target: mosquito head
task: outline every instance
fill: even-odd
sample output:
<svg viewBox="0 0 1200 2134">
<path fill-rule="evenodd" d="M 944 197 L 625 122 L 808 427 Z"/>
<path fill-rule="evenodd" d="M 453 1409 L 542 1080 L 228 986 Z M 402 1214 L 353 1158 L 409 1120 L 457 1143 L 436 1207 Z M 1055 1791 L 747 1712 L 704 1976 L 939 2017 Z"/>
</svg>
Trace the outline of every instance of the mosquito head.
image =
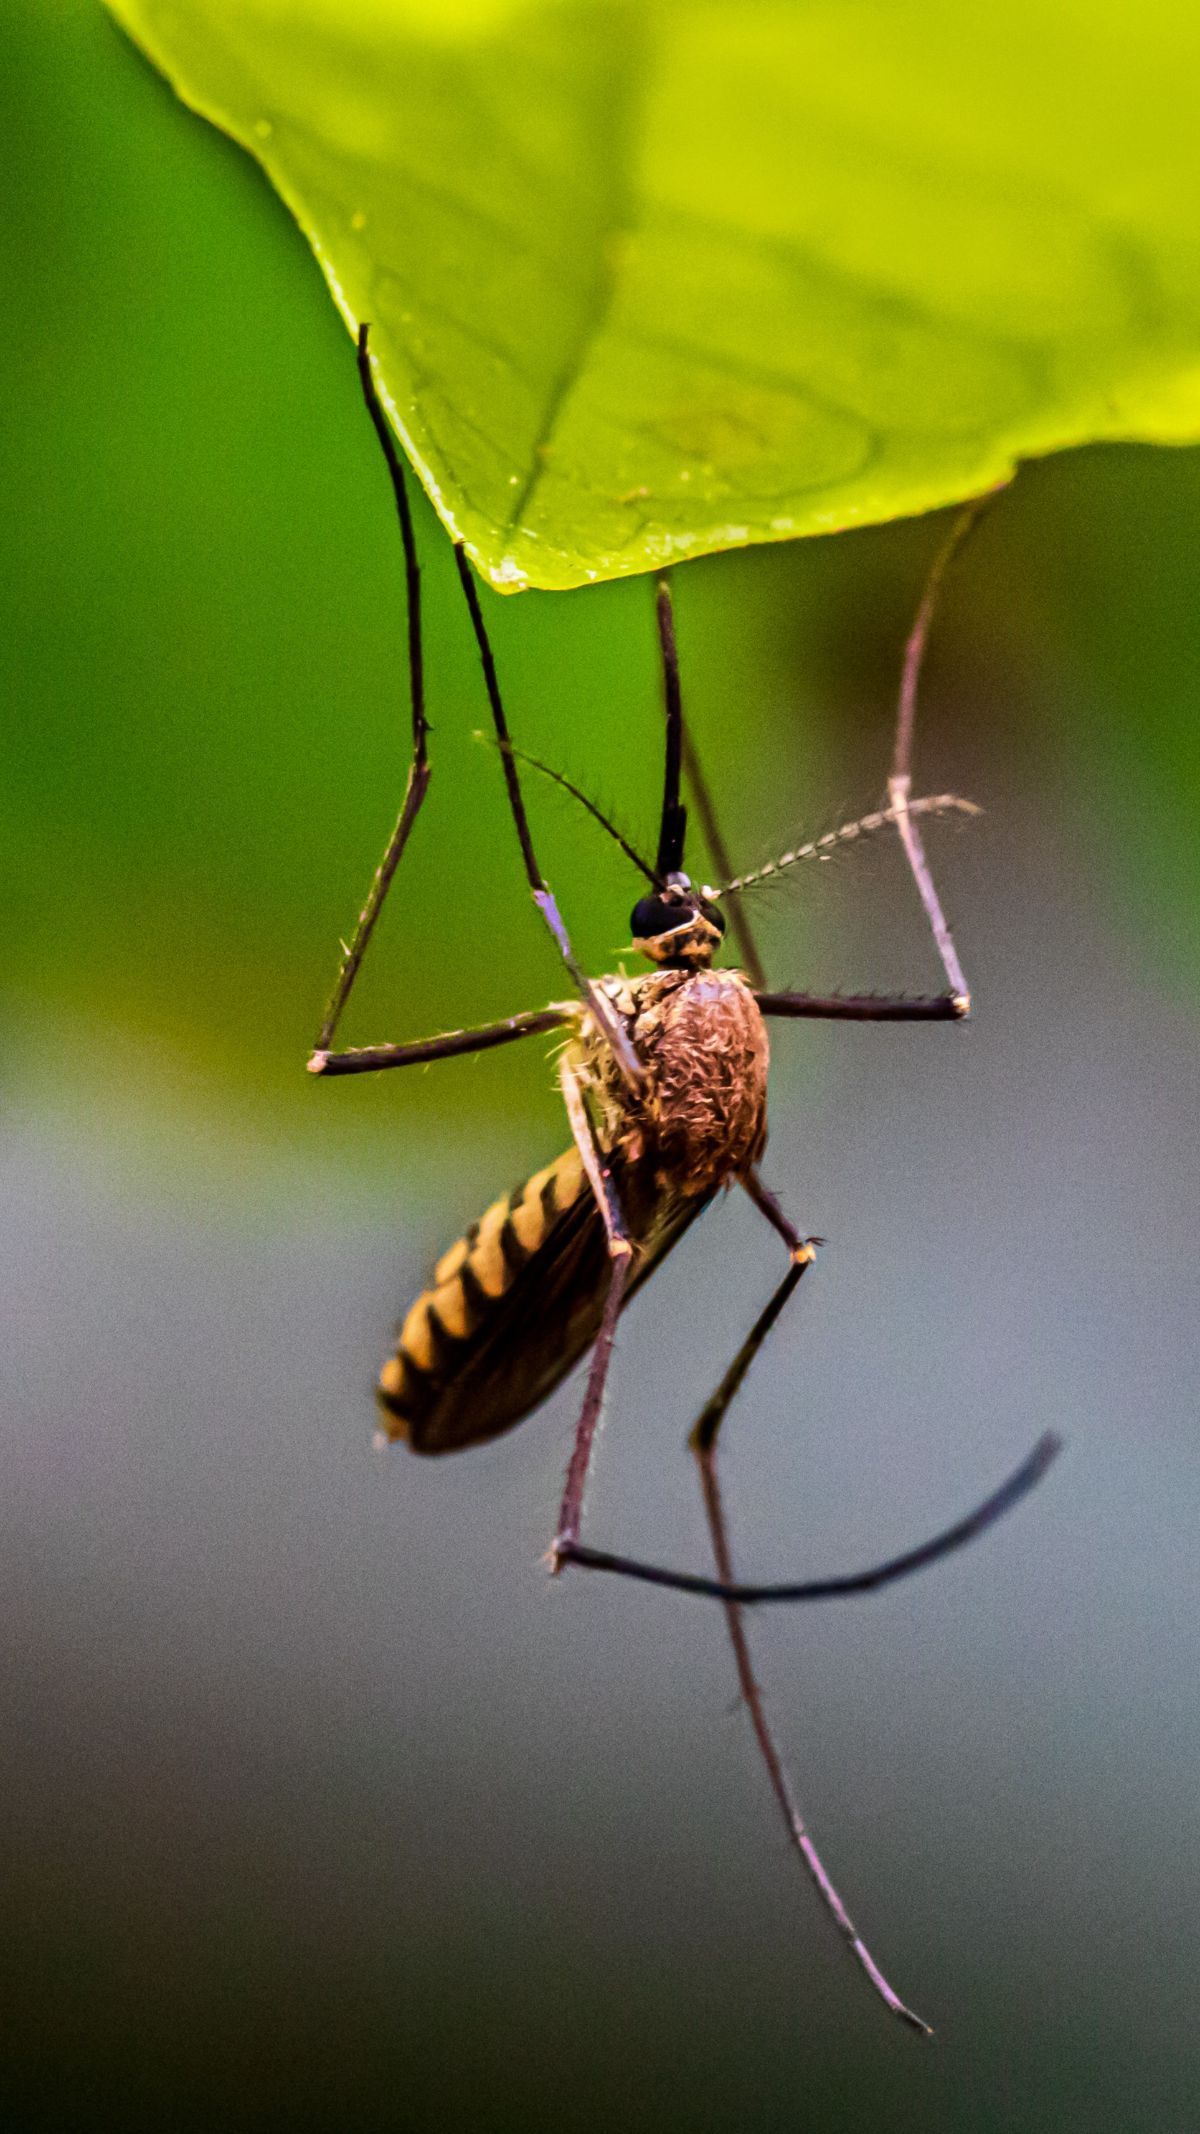
<svg viewBox="0 0 1200 2134">
<path fill-rule="evenodd" d="M 669 873 L 661 890 L 639 900 L 630 916 L 634 947 L 651 961 L 669 968 L 691 969 L 708 968 L 725 931 L 723 917 L 709 895 L 694 889 L 685 873 Z"/>
</svg>

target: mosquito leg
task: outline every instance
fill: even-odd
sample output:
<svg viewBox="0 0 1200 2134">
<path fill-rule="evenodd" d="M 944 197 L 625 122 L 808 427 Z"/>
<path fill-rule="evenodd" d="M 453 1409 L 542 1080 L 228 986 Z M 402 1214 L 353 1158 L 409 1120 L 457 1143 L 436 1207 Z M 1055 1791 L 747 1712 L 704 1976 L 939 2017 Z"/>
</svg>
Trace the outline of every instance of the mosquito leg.
<svg viewBox="0 0 1200 2134">
<path fill-rule="evenodd" d="M 497 1023 L 448 1033 L 413 1042 L 352 1049 L 341 1053 L 314 1051 L 308 1062 L 308 1071 L 316 1075 L 337 1076 L 431 1062 L 458 1055 L 477 1053 L 560 1027 L 574 1020 L 577 1012 L 573 1004 L 568 1008 L 554 1007 L 517 1015 Z"/>
<path fill-rule="evenodd" d="M 755 1675 L 742 1607 L 730 1600 L 723 1610 L 740 1687 L 766 1772 L 791 1842 L 827 1910 L 874 1989 L 897 2017 L 923 2035 L 931 2035 L 929 2026 L 899 1999 L 866 1947 L 822 1861 L 795 1798 L 779 1747 L 767 1718 L 761 1688 Z M 731 1545 L 717 1469 L 717 1441 L 720 1427 L 736 1386 L 726 1391 L 724 1385 L 698 1418 L 688 1443 L 696 1458 L 718 1578 L 727 1587 L 735 1583 Z M 788 1247 L 797 1281 L 812 1253 L 813 1241 L 803 1240 L 755 1169 L 742 1180 L 748 1194 Z"/>
<path fill-rule="evenodd" d="M 591 1356 L 582 1410 L 578 1421 L 550 1557 L 552 1573 L 557 1574 L 578 1543 L 593 1442 L 600 1416 L 617 1323 L 630 1271 L 633 1249 L 611 1173 L 595 1140 L 579 1080 L 567 1057 L 560 1061 L 559 1076 L 572 1132 L 604 1223 L 610 1260 L 609 1281 L 601 1327 Z"/>
<path fill-rule="evenodd" d="M 420 577 L 413 525 L 402 464 L 375 389 L 368 346 L 369 327 L 366 321 L 359 326 L 357 345 L 358 370 L 365 402 L 389 469 L 404 548 L 407 603 L 408 651 L 412 724 L 412 754 L 402 806 L 349 944 L 344 947 L 341 965 L 317 1041 L 317 1052 L 328 1051 L 378 918 L 389 887 L 428 788 L 431 773 L 427 752 L 428 725 L 424 705 L 424 683 L 420 601 Z"/>
<path fill-rule="evenodd" d="M 500 752 L 510 807 L 533 900 L 548 927 L 581 996 L 586 1000 L 612 1051 L 627 1085 L 636 1090 L 645 1073 L 619 1015 L 598 985 L 588 979 L 576 957 L 555 900 L 538 867 L 524 805 L 516 759 L 501 698 L 494 659 L 482 613 L 474 577 L 461 544 L 455 544 L 455 559 L 477 642 Z"/>
<path fill-rule="evenodd" d="M 812 1241 L 800 1239 L 765 1188 L 760 1183 L 752 1194 L 763 1211 L 781 1229 L 789 1248 L 792 1264 L 764 1308 L 695 1426 L 693 1445 L 702 1441 L 714 1443 L 722 1418 L 736 1395 L 751 1364 L 814 1257 Z M 564 1500 L 563 1514 L 555 1547 L 556 1567 L 563 1562 L 573 1562 L 588 1568 L 612 1570 L 656 1582 L 670 1583 L 686 1574 L 664 1573 L 661 1579 L 654 1575 L 654 1567 L 640 1565 L 633 1567 L 634 1561 L 585 1547 L 579 1540 L 578 1503 L 573 1524 L 567 1520 L 568 1501 Z M 721 1599 L 727 1597 L 725 1586 L 709 1581 L 702 1582 L 706 1591 L 711 1587 Z M 586 1165 L 589 1161 L 572 1115 L 572 1125 Z M 581 1097 L 576 1089 L 575 1096 L 586 1128 L 587 1124 Z M 577 1496 L 581 1493 L 583 1476 L 581 1471 Z M 598 1190 L 597 1194 L 603 1213 L 604 1203 Z M 775 1209 L 774 1215 L 770 1213 L 766 1203 Z M 586 1465 L 586 1445 L 583 1459 Z"/>
<path fill-rule="evenodd" d="M 741 1691 L 770 1784 L 793 1847 L 812 1880 L 825 1907 L 875 1991 L 894 2014 L 921 2035 L 931 2036 L 930 2027 L 901 2001 L 867 1949 L 823 1863 L 794 1796 L 782 1756 L 766 1716 L 762 1693 L 754 1671 L 742 1609 L 735 1601 L 725 1603 L 725 1618 Z M 690 1442 L 697 1459 L 704 1502 L 719 1580 L 726 1586 L 734 1584 L 734 1572 L 726 1518 L 717 1474 L 715 1430 L 707 1436 L 698 1424 Z"/>
<path fill-rule="evenodd" d="M 665 873 L 662 863 L 662 847 L 667 841 L 669 824 L 680 820 L 678 867 L 682 862 L 682 838 L 687 816 L 678 801 L 678 767 L 680 759 L 693 793 L 711 857 L 722 880 L 728 880 L 733 872 L 729 853 L 717 821 L 714 802 L 701 766 L 691 730 L 683 716 L 670 575 L 663 573 L 656 583 L 656 610 L 663 663 L 668 739 L 667 776 L 660 847 L 659 874 Z M 755 987 L 766 987 L 766 974 L 740 897 L 735 891 L 724 898 L 745 969 Z M 674 782 L 672 788 L 672 761 L 674 755 Z"/>
<path fill-rule="evenodd" d="M 802 1238 L 788 1219 L 776 1197 L 765 1184 L 757 1170 L 753 1167 L 743 1177 L 741 1182 L 748 1196 L 770 1224 L 783 1239 L 793 1258 L 808 1264 L 815 1256 L 812 1248 L 824 1240 Z"/>
<path fill-rule="evenodd" d="M 1039 1483 L 1063 1448 L 1055 1432 L 1046 1432 L 1000 1487 L 953 1524 L 926 1541 L 863 1571 L 803 1581 L 768 1584 L 738 1582 L 723 1573 L 716 1579 L 676 1571 L 582 1544 L 576 1537 L 558 1551 L 561 1558 L 587 1569 L 605 1571 L 668 1589 L 741 1605 L 824 1600 L 874 1592 L 938 1561 L 979 1537 L 1022 1500 Z M 697 1453 L 713 1450 L 722 1421 L 750 1366 L 811 1261 L 815 1239 L 802 1240 L 754 1171 L 743 1181 L 751 1197 L 788 1244 L 793 1262 L 695 1424 L 690 1444 Z"/>
<path fill-rule="evenodd" d="M 862 1021 L 960 1021 L 969 1013 L 969 999 L 960 992 L 922 998 L 897 995 L 841 995 L 821 996 L 802 993 L 759 993 L 755 997 L 761 1012 L 768 1017 Z"/>
<path fill-rule="evenodd" d="M 935 556 L 906 646 L 901 677 L 892 767 L 888 782 L 888 798 L 946 976 L 952 998 L 962 1003 L 961 1014 L 969 1009 L 969 992 L 928 863 L 920 832 L 908 807 L 912 790 L 911 763 L 918 686 L 929 631 L 945 573 L 992 498 L 987 496 L 972 501 L 957 517 L 945 543 Z"/>
<path fill-rule="evenodd" d="M 723 1419 L 755 1357 L 813 1258 L 812 1242 L 802 1239 L 755 1171 L 744 1180 L 748 1193 L 788 1246 L 792 1263 L 694 1427 L 688 1444 L 696 1456 L 720 1588 L 734 1590 L 734 1570 L 716 1463 L 717 1439 Z M 742 1609 L 734 1598 L 725 1604 L 725 1617 L 742 1694 L 771 1786 L 792 1842 L 836 1924 L 876 1991 L 898 2017 L 923 2035 L 929 2035 L 929 2027 L 901 2002 L 869 1954 L 820 1858 L 794 1798 L 777 1744 L 767 1720 L 762 1694 L 753 1669 Z M 558 1559 L 598 1567 L 598 1555 L 560 1533 Z M 619 1569 L 621 1560 L 605 1558 L 603 1567 Z"/>
<path fill-rule="evenodd" d="M 668 1589 L 723 1601 L 753 1605 L 779 1602 L 794 1603 L 847 1597 L 879 1590 L 953 1553 L 988 1530 L 1039 1483 L 1062 1450 L 1062 1440 L 1053 1432 L 1047 1432 L 997 1490 L 948 1528 L 919 1545 L 860 1572 L 779 1584 L 733 1583 L 670 1570 L 581 1545 L 571 1550 L 571 1560 L 585 1568 L 607 1571 Z"/>
</svg>

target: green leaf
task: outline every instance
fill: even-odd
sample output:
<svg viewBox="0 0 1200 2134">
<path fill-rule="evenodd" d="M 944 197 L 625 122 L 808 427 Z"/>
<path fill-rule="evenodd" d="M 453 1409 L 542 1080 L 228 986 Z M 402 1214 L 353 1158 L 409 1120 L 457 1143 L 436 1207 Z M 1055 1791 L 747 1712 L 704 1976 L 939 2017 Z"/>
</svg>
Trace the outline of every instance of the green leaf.
<svg viewBox="0 0 1200 2134">
<path fill-rule="evenodd" d="M 365 317 L 395 424 L 442 518 L 497 588 L 565 587 L 724 547 L 830 530 L 933 508 L 1008 477 L 1019 458 L 1099 438 L 1200 439 L 1200 14 L 1184 0 L 1015 0 L 984 10 L 949 0 L 852 0 L 810 5 L 744 0 L 109 0 L 114 12 L 192 104 L 256 155 L 307 234 L 348 324 Z"/>
</svg>

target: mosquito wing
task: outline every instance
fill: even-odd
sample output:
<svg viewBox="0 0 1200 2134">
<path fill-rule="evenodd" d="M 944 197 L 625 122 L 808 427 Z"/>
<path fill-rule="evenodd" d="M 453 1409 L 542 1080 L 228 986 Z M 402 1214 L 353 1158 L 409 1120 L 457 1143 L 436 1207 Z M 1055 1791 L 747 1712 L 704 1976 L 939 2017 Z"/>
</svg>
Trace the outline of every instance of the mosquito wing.
<svg viewBox="0 0 1200 2134">
<path fill-rule="evenodd" d="M 515 1426 L 551 1394 L 598 1334 L 607 1286 L 609 1261 L 604 1228 L 577 1151 L 574 1147 L 492 1207 L 438 1262 L 432 1285 L 415 1302 L 403 1323 L 395 1351 L 381 1374 L 378 1397 L 389 1435 L 404 1439 L 419 1453 L 436 1454 L 486 1441 Z M 617 1182 L 635 1245 L 635 1262 L 626 1303 L 676 1243 L 712 1195 L 664 1197 L 643 1172 L 627 1166 Z"/>
</svg>

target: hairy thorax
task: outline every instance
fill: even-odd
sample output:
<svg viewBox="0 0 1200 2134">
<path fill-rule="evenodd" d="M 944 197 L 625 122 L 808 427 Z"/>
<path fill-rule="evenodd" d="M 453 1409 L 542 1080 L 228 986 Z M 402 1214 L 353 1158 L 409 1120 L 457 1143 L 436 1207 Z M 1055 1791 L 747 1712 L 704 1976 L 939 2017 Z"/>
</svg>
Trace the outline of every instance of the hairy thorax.
<svg viewBox="0 0 1200 2134">
<path fill-rule="evenodd" d="M 644 1087 L 635 1096 L 627 1087 L 591 1016 L 584 1010 L 574 1056 L 592 1098 L 602 1146 L 629 1162 L 651 1161 L 660 1184 L 686 1194 L 704 1194 L 744 1173 L 760 1157 L 766 1138 L 766 1090 L 769 1050 L 765 1026 L 749 985 L 737 972 L 660 970 L 634 979 L 606 978 L 598 982 L 623 1019 L 646 1072 Z"/>
</svg>

